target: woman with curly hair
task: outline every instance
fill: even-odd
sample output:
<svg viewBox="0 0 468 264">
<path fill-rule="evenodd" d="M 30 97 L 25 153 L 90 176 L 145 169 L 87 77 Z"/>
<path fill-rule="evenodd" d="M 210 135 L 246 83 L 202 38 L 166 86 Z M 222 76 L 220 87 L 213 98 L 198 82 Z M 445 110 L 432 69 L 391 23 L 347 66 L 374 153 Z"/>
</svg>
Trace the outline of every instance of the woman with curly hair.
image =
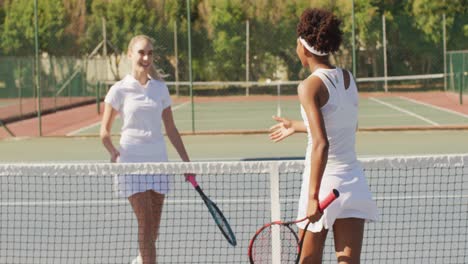
<svg viewBox="0 0 468 264">
<path fill-rule="evenodd" d="M 321 263 L 326 238 L 329 228 L 333 228 L 336 255 L 339 263 L 359 263 L 363 239 L 365 221 L 375 221 L 378 215 L 376 204 L 373 200 L 362 167 L 357 158 L 355 147 L 355 139 L 358 115 L 358 90 L 352 74 L 348 71 L 331 65 L 328 54 L 338 51 L 342 40 L 341 21 L 329 11 L 321 9 L 307 9 L 303 13 L 297 26 L 297 55 L 303 66 L 308 68 L 312 73 L 298 87 L 298 95 L 301 106 L 302 121 L 278 117 L 273 117 L 278 123 L 271 128 L 270 139 L 276 142 L 280 141 L 296 132 L 304 132 L 308 134 L 308 140 L 297 220 L 308 216 L 311 223 L 305 231 L 305 222 L 298 224 L 301 233 L 306 232 L 300 263 Z M 334 187 L 340 191 L 340 197 L 322 213 L 318 208 L 319 201 L 325 197 Z"/>
</svg>

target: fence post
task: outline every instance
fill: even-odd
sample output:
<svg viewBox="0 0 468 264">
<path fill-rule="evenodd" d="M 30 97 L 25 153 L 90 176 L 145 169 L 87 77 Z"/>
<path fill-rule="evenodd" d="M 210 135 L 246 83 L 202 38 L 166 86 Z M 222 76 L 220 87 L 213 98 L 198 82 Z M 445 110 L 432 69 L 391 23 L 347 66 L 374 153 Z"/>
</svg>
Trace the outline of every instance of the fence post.
<svg viewBox="0 0 468 264">
<path fill-rule="evenodd" d="M 194 105 L 193 90 L 192 69 L 192 57 L 191 36 L 191 0 L 187 0 L 187 20 L 188 26 L 187 24 L 188 29 L 187 32 L 188 36 L 188 40 L 189 70 L 189 85 L 192 110 L 192 132 L 195 133 L 195 116 Z"/>
<path fill-rule="evenodd" d="M 36 74 L 35 79 L 37 94 L 37 114 L 39 127 L 39 136 L 42 136 L 42 132 L 41 111 L 41 97 L 40 80 L 40 76 L 39 55 L 39 50 L 38 29 L 38 0 L 34 0 L 34 19 L 35 35 L 34 33 L 35 39 L 35 72 Z"/>
<path fill-rule="evenodd" d="M 246 96 L 249 96 L 249 87 L 250 89 L 249 81 L 250 77 L 249 76 L 249 69 L 250 59 L 249 61 L 250 53 L 249 55 L 250 51 L 250 24 L 248 18 L 246 21 L 246 73 L 245 71 L 246 76 L 246 80 L 247 84 L 246 89 Z"/>
<path fill-rule="evenodd" d="M 100 88 L 101 84 L 99 80 L 96 85 L 96 100 L 97 108 L 97 112 L 100 116 L 101 113 L 100 108 Z"/>
</svg>

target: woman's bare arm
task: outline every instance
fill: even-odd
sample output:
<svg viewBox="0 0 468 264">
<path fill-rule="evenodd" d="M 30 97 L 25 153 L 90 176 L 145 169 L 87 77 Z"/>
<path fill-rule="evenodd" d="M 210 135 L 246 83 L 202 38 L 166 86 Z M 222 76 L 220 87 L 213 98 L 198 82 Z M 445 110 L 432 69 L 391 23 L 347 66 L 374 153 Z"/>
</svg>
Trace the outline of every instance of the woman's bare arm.
<svg viewBox="0 0 468 264">
<path fill-rule="evenodd" d="M 183 142 L 177 128 L 176 127 L 174 121 L 172 112 L 171 107 L 168 107 L 163 110 L 162 117 L 167 135 L 171 143 L 174 147 L 182 160 L 186 162 L 190 161 Z"/>
<path fill-rule="evenodd" d="M 101 140 L 104 146 L 107 150 L 111 156 L 111 162 L 116 162 L 118 157 L 121 156 L 119 152 L 115 147 L 112 142 L 111 135 L 111 128 L 117 114 L 117 112 L 110 104 L 106 103 L 104 109 L 103 117 L 101 122 L 100 135 Z"/>
</svg>

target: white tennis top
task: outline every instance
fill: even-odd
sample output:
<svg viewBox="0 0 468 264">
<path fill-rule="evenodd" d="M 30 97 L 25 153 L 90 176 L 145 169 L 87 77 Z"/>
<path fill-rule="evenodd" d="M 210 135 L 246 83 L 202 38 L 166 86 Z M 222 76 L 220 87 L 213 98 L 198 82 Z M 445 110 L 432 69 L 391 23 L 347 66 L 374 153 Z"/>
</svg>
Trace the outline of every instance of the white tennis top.
<svg viewBox="0 0 468 264">
<path fill-rule="evenodd" d="M 349 170 L 359 165 L 355 149 L 355 137 L 358 120 L 358 92 L 355 83 L 351 78 L 349 86 L 346 90 L 344 87 L 344 81 L 342 69 L 337 68 L 335 69 L 320 69 L 311 74 L 320 78 L 327 88 L 329 93 L 329 98 L 327 102 L 321 109 L 329 143 L 328 160 L 326 170 L 333 171 Z M 310 131 L 309 123 L 304 109 L 301 104 L 301 114 L 307 129 L 308 147 L 306 154 L 306 159 L 310 160 L 311 149 L 312 145 L 312 135 Z"/>
<path fill-rule="evenodd" d="M 150 79 L 145 89 L 133 76 L 127 75 L 123 79 L 112 86 L 105 98 L 105 102 L 110 104 L 113 108 L 119 112 L 123 123 L 121 129 L 120 147 L 125 152 L 120 155 L 132 154 L 142 156 L 149 156 L 153 157 L 154 161 L 166 161 L 167 157 L 163 133 L 162 132 L 162 111 L 171 105 L 171 98 L 167 87 L 165 83 L 161 81 Z"/>
<path fill-rule="evenodd" d="M 378 214 L 376 204 L 373 200 L 361 165 L 357 158 L 355 150 L 355 138 L 358 119 L 358 91 L 351 74 L 349 87 L 345 89 L 344 84 L 343 70 L 338 68 L 334 69 L 318 69 L 312 75 L 320 78 L 327 88 L 329 95 L 328 101 L 321 109 L 322 114 L 329 143 L 328 160 L 322 179 L 319 194 L 319 200 L 324 199 L 334 188 L 340 192 L 340 197 L 326 209 L 322 218 L 317 222 L 309 225 L 308 230 L 315 232 L 330 228 L 336 219 L 343 218 L 361 218 L 370 221 L 376 220 Z M 309 189 L 311 160 L 312 136 L 306 114 L 301 105 L 301 114 L 308 132 L 308 140 L 306 156 L 297 219 L 301 219 L 307 216 L 307 208 L 309 197 Z M 302 222 L 297 225 L 303 229 L 306 222 Z"/>
</svg>

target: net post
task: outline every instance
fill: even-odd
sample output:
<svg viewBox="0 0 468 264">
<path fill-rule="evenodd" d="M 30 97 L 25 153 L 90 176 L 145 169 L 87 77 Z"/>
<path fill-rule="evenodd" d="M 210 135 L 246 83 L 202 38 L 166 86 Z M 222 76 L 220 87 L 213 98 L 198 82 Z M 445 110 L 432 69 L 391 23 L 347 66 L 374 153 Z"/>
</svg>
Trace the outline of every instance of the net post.
<svg viewBox="0 0 468 264">
<path fill-rule="evenodd" d="M 279 195 L 279 166 L 278 162 L 272 162 L 270 165 L 270 188 L 271 210 L 271 221 L 276 221 L 280 220 L 281 216 L 280 202 Z M 271 243 L 272 247 L 272 264 L 281 264 L 281 244 L 280 231 L 279 226 L 273 225 L 271 230 L 272 234 L 272 239 Z"/>
<path fill-rule="evenodd" d="M 277 116 L 280 117 L 281 117 L 281 88 L 281 84 L 282 83 L 278 82 L 277 87 Z"/>
</svg>

